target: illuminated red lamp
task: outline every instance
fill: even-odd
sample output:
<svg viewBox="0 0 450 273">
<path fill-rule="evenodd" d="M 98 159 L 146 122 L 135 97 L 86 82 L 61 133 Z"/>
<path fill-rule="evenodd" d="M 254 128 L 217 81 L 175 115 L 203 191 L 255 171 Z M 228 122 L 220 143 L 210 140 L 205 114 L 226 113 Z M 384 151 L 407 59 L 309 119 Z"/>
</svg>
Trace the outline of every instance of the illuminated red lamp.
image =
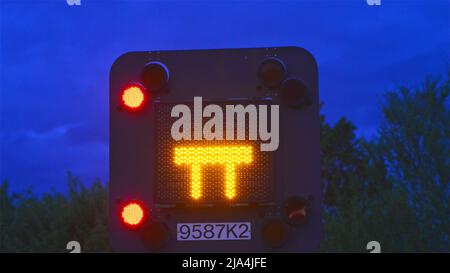
<svg viewBox="0 0 450 273">
<path fill-rule="evenodd" d="M 141 85 L 137 84 L 133 84 L 124 88 L 121 94 L 121 101 L 124 107 L 129 110 L 132 111 L 136 111 L 142 109 L 146 101 L 146 94 L 143 87 Z"/>
<path fill-rule="evenodd" d="M 160 62 L 154 61 L 146 64 L 142 72 L 141 77 L 141 81 L 144 87 L 152 94 L 160 94 L 161 92 L 168 91 L 166 87 L 167 87 L 170 76 L 169 70 L 166 65 Z"/>
<path fill-rule="evenodd" d="M 145 212 L 143 206 L 137 202 L 133 201 L 128 203 L 123 206 L 121 210 L 120 217 L 123 223 L 128 226 L 132 228 L 136 228 L 137 227 L 141 224 L 143 223 L 145 216 Z"/>
</svg>

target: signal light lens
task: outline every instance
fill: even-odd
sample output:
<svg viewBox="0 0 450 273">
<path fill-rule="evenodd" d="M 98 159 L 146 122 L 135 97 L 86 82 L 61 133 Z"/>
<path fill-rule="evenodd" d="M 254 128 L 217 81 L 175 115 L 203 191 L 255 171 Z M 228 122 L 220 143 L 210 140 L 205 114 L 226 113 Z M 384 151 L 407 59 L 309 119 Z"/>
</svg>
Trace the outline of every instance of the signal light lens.
<svg viewBox="0 0 450 273">
<path fill-rule="evenodd" d="M 303 224 L 307 218 L 309 212 L 308 207 L 308 203 L 304 198 L 296 196 L 297 197 L 292 197 L 288 199 L 286 203 L 284 208 L 285 210 L 285 215 L 287 223 L 294 226 L 299 226 Z"/>
<path fill-rule="evenodd" d="M 289 107 L 296 108 L 300 108 L 304 106 L 308 106 L 312 104 L 312 101 L 307 88 L 303 82 L 298 79 L 292 78 L 286 80 L 283 84 L 281 88 L 281 95 L 282 99 Z"/>
<path fill-rule="evenodd" d="M 142 238 L 143 240 L 151 250 L 156 250 L 162 248 L 165 244 L 169 238 L 169 232 L 168 228 L 166 224 L 161 222 L 151 222 L 145 226 L 142 233 Z"/>
<path fill-rule="evenodd" d="M 285 66 L 282 61 L 277 58 L 268 58 L 263 61 L 260 65 L 258 71 L 258 76 L 260 80 L 263 84 L 265 86 L 269 89 L 275 89 L 279 87 L 284 79 L 286 75 L 286 70 Z"/>
<path fill-rule="evenodd" d="M 145 101 L 145 95 L 144 91 L 142 87 L 138 85 L 133 85 L 124 89 L 121 96 L 123 105 L 129 109 L 132 110 L 136 110 L 141 109 Z"/>
<path fill-rule="evenodd" d="M 123 222 L 124 223 L 131 227 L 135 227 L 142 223 L 144 219 L 144 210 L 142 206 L 136 202 L 132 202 L 127 204 L 122 208 L 121 214 L 121 218 Z"/>
<path fill-rule="evenodd" d="M 163 63 L 154 61 L 145 65 L 144 69 L 142 73 L 142 82 L 149 92 L 153 92 L 154 93 L 162 90 L 167 84 L 169 80 L 169 71 L 167 67 Z"/>
</svg>

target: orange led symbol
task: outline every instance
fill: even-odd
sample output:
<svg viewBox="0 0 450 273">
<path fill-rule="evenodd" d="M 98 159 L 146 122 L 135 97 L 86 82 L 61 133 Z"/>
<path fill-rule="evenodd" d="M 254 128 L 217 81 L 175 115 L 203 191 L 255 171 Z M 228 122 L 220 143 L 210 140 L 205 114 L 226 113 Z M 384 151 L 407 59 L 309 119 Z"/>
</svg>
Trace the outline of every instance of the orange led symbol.
<svg viewBox="0 0 450 273">
<path fill-rule="evenodd" d="M 191 166 L 191 197 L 197 200 L 202 197 L 202 190 L 201 167 L 210 164 L 219 164 L 225 166 L 225 196 L 229 199 L 233 199 L 236 195 L 236 169 L 238 164 L 250 164 L 253 160 L 253 150 L 252 146 L 214 146 L 200 147 L 196 146 L 194 147 L 175 147 L 175 154 L 174 161 L 176 165 L 186 164 Z"/>
</svg>

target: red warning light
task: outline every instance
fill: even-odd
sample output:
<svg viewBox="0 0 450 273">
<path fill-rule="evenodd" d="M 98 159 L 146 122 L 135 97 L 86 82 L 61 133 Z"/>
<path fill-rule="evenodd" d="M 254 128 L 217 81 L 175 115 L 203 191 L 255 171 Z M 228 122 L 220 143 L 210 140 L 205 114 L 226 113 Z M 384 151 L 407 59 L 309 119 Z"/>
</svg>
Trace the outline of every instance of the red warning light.
<svg viewBox="0 0 450 273">
<path fill-rule="evenodd" d="M 135 84 L 132 85 L 127 87 L 123 90 L 121 97 L 123 105 L 130 110 L 134 110 L 132 111 L 138 110 L 142 108 L 144 104 L 146 99 L 144 89 L 142 86 Z"/>
<path fill-rule="evenodd" d="M 131 227 L 136 227 L 143 222 L 144 218 L 144 211 L 143 206 L 139 204 L 136 202 L 130 202 L 123 206 L 121 212 L 121 219 L 123 223 Z"/>
</svg>

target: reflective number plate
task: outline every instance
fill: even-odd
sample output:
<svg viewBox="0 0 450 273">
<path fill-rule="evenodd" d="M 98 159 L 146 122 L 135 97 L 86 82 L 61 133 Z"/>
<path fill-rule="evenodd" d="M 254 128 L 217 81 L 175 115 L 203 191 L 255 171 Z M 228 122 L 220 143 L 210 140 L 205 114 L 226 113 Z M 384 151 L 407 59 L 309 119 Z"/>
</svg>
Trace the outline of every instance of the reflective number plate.
<svg viewBox="0 0 450 273">
<path fill-rule="evenodd" d="M 251 222 L 229 222 L 227 223 L 177 223 L 177 240 L 180 241 L 205 240 L 251 240 Z"/>
</svg>

